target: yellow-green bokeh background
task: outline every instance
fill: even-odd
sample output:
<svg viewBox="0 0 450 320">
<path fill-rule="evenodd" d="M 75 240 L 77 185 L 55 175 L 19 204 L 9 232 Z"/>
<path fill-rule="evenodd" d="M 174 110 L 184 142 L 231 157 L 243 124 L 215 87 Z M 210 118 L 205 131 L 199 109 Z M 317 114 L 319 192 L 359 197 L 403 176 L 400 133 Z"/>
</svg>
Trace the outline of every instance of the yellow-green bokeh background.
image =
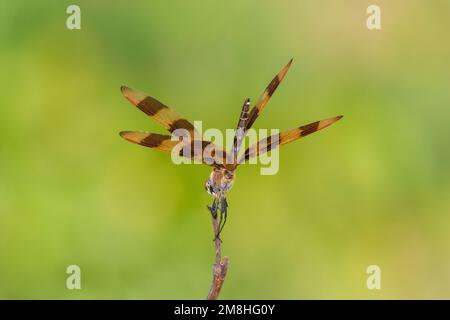
<svg viewBox="0 0 450 320">
<path fill-rule="evenodd" d="M 293 66 L 255 126 L 285 129 L 342 113 L 345 119 L 324 131 L 281 149 L 279 174 L 261 177 L 258 166 L 241 167 L 229 199 L 229 220 L 223 234 L 224 252 L 230 259 L 230 269 L 221 297 L 226 299 L 393 298 L 450 298 L 450 125 L 450 41 L 450 1 L 310 1 L 205 1 L 1 1 L 0 7 L 0 298 L 74 298 L 203 299 L 210 285 L 213 256 L 211 223 L 205 206 L 210 200 L 202 187 L 210 169 L 203 166 L 174 166 L 168 155 L 124 142 L 117 133 L 126 129 L 164 131 L 121 97 L 119 86 L 125 84 L 140 89 L 170 105 L 191 120 L 204 120 L 204 127 L 231 128 L 236 122 L 243 99 L 249 97 L 255 100 L 275 73 L 293 56 Z M 366 7 L 378 3 L 382 10 L 382 31 L 369 31 L 366 27 Z M 78 264 L 82 271 L 82 291 L 66 290 L 66 269 L 69 264 Z M 372 292 L 366 288 L 366 268 L 373 263 L 382 268 L 382 290 Z M 65 27 L 69 3 L 81 6 L 82 29 L 71 31 Z"/>
</svg>

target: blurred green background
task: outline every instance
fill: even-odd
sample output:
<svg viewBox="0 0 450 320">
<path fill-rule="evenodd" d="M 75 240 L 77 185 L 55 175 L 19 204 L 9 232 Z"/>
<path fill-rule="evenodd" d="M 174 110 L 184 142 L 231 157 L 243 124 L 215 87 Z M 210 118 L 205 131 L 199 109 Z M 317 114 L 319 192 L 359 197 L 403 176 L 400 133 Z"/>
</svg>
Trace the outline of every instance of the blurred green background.
<svg viewBox="0 0 450 320">
<path fill-rule="evenodd" d="M 281 149 L 279 174 L 261 177 L 258 165 L 239 168 L 235 185 L 229 196 L 229 220 L 222 236 L 224 253 L 230 258 L 230 269 L 220 297 L 225 299 L 400 298 L 450 298 L 450 125 L 450 41 L 450 1 L 284 1 L 121 1 L 0 1 L 0 299 L 47 298 L 204 299 L 210 286 L 214 256 L 211 222 L 205 207 L 211 201 L 203 187 L 210 170 L 207 166 L 173 166 L 169 155 L 127 143 L 118 136 L 119 130 L 165 131 L 122 98 L 119 87 L 124 84 L 137 88 L 168 104 L 191 120 L 204 120 L 204 127 L 234 128 L 244 97 L 255 101 L 269 81 L 292 56 L 295 63 L 254 127 L 285 129 L 342 113 L 345 118 L 326 130 Z M 366 27 L 366 8 L 373 3 L 382 6 L 382 31 L 369 31 Z M 82 290 L 66 290 L 66 267 L 72 263 L 81 266 Z M 370 291 L 366 286 L 366 268 L 373 263 L 382 269 L 382 289 Z M 81 30 L 66 29 L 66 7 L 72 3 L 81 6 Z"/>
</svg>

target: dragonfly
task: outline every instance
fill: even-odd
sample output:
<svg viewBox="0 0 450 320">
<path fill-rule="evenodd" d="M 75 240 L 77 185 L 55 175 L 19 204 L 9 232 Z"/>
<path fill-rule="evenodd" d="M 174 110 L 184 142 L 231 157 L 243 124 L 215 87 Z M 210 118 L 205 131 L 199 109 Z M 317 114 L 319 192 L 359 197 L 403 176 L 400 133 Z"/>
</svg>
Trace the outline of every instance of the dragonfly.
<svg viewBox="0 0 450 320">
<path fill-rule="evenodd" d="M 329 126 L 342 118 L 342 115 L 336 116 L 286 130 L 262 139 L 247 148 L 244 152 L 239 155 L 242 143 L 247 133 L 261 113 L 290 68 L 293 60 L 291 59 L 271 81 L 260 96 L 254 106 L 250 109 L 250 98 L 246 99 L 243 104 L 235 131 L 232 148 L 228 153 L 210 141 L 189 139 L 189 148 L 180 150 L 178 155 L 194 160 L 198 160 L 211 167 L 212 171 L 206 181 L 205 186 L 207 193 L 213 197 L 212 205 L 208 207 L 213 219 L 219 219 L 218 223 L 219 227 L 215 239 L 219 238 L 227 219 L 227 194 L 233 186 L 235 179 L 235 172 L 238 166 L 253 158 L 311 134 Z M 128 101 L 138 108 L 172 134 L 178 130 L 184 130 L 194 137 L 199 136 L 198 132 L 192 123 L 161 102 L 150 96 L 122 85 L 121 91 Z M 170 153 L 180 142 L 168 135 L 138 131 L 121 131 L 120 136 L 130 142 L 164 152 Z M 210 156 L 204 156 L 207 149 Z"/>
</svg>

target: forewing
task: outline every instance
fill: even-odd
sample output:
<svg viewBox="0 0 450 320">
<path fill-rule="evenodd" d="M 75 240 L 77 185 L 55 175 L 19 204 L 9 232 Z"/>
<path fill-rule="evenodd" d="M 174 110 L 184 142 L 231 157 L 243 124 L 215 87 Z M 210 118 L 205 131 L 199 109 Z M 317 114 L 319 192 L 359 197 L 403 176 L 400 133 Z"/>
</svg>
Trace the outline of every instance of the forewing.
<svg viewBox="0 0 450 320">
<path fill-rule="evenodd" d="M 338 116 L 330 118 L 324 120 L 318 121 L 302 126 L 288 130 L 282 132 L 276 135 L 273 135 L 266 138 L 262 139 L 255 144 L 246 149 L 244 153 L 239 160 L 238 165 L 252 158 L 260 155 L 274 149 L 279 146 L 284 145 L 299 139 L 313 133 L 318 131 L 332 124 L 342 118 L 342 116 Z"/>
<path fill-rule="evenodd" d="M 207 141 L 192 141 L 187 148 L 180 148 L 179 155 L 201 163 L 217 167 L 221 167 L 227 155 L 224 151 L 217 147 L 214 143 Z M 176 140 L 171 140 L 171 136 L 158 134 L 154 133 L 134 131 L 123 131 L 119 133 L 121 137 L 130 142 L 161 151 L 171 153 L 174 147 L 175 147 L 181 142 Z M 208 152 L 204 152 L 206 148 Z"/>
</svg>

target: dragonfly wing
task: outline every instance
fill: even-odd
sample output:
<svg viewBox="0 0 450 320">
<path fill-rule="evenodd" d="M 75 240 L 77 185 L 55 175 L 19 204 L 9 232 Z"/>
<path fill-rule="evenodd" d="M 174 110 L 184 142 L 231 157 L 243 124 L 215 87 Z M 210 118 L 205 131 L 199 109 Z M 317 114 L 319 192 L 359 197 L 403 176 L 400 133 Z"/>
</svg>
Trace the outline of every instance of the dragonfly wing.
<svg viewBox="0 0 450 320">
<path fill-rule="evenodd" d="M 174 148 L 179 145 L 179 150 L 178 153 L 179 155 L 201 163 L 217 167 L 221 167 L 226 157 L 226 153 L 211 142 L 207 141 L 191 141 L 186 148 L 186 143 L 178 145 L 183 141 L 172 140 L 170 135 L 163 135 L 154 133 L 134 131 L 123 131 L 119 133 L 121 137 L 130 142 L 161 151 L 171 153 Z"/>
<path fill-rule="evenodd" d="M 193 124 L 161 102 L 143 93 L 122 85 L 121 90 L 123 95 L 134 105 L 161 125 L 171 133 L 177 129 L 184 129 L 188 130 L 192 137 L 195 131 Z"/>
<path fill-rule="evenodd" d="M 269 100 L 285 76 L 289 69 L 291 65 L 293 60 L 291 59 L 283 68 L 272 80 L 261 95 L 257 101 L 255 105 L 251 110 L 246 124 L 246 131 L 251 127 L 259 115 L 262 111 Z"/>
<path fill-rule="evenodd" d="M 288 130 L 282 132 L 276 135 L 273 135 L 266 138 L 262 139 L 255 144 L 246 149 L 244 153 L 239 160 L 238 165 L 250 159 L 258 156 L 269 151 L 274 149 L 279 146 L 284 145 L 299 139 L 313 133 L 318 131 L 332 124 L 342 118 L 342 116 L 337 116 L 330 118 L 324 120 L 318 121 L 302 126 Z"/>
</svg>

